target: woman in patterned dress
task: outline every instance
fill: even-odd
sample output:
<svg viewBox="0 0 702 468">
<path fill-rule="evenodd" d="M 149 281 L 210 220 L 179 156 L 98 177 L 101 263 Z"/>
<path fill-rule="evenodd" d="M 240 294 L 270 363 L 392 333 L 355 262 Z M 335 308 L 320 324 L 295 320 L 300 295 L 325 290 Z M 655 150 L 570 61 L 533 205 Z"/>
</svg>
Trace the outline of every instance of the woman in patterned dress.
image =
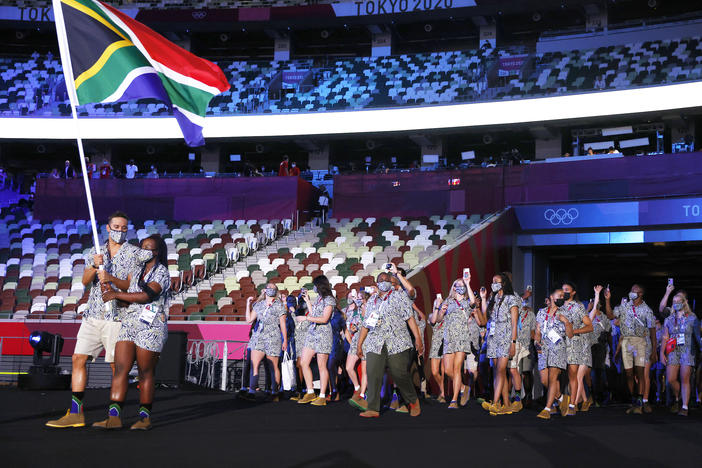
<svg viewBox="0 0 702 468">
<path fill-rule="evenodd" d="M 509 276 L 504 273 L 494 275 L 491 286 L 492 295 L 487 302 L 487 291 L 481 288 L 482 308 L 481 323 L 486 323 L 488 318 L 492 321 L 487 340 L 487 358 L 494 360 L 495 379 L 493 403 L 483 402 L 483 408 L 493 414 L 512 414 L 509 396 L 509 388 L 506 371 L 509 360 L 515 353 L 517 334 L 517 322 L 522 299 L 515 294 Z"/>
<path fill-rule="evenodd" d="M 269 362 L 275 377 L 272 390 L 273 401 L 279 401 L 281 375 L 278 363 L 281 354 L 287 347 L 286 307 L 281 298 L 278 289 L 274 283 L 268 283 L 255 302 L 253 297 L 248 297 L 246 305 L 246 320 L 248 324 L 258 320 L 258 327 L 252 334 L 250 340 L 252 367 L 252 385 L 258 382 L 258 373 L 260 365 L 264 358 Z"/>
<path fill-rule="evenodd" d="M 673 298 L 671 314 L 664 320 L 663 331 L 663 336 L 660 354 L 660 361 L 667 366 L 667 379 L 675 398 L 675 402 L 671 410 L 682 416 L 687 416 L 690 396 L 690 374 L 695 365 L 695 354 L 693 342 L 696 342 L 698 347 L 702 350 L 702 340 L 700 336 L 700 325 L 699 321 L 688 305 L 687 294 L 683 291 L 679 291 Z M 666 355 L 667 344 L 670 339 L 675 339 L 675 345 L 670 353 Z M 681 389 L 682 391 L 682 406 L 680 407 Z"/>
<path fill-rule="evenodd" d="M 136 360 L 139 374 L 140 396 L 139 421 L 131 426 L 131 430 L 147 430 L 151 428 L 151 409 L 155 390 L 154 375 L 155 368 L 168 335 L 167 328 L 167 319 L 166 296 L 170 287 L 170 277 L 167 267 L 167 247 L 163 239 L 158 235 L 152 235 L 142 240 L 141 248 L 152 252 L 153 256 L 141 270 L 130 276 L 130 283 L 127 292 L 109 291 L 103 294 L 103 301 L 107 302 L 116 299 L 130 304 L 122 318 L 122 323 L 115 350 L 115 374 L 112 381 L 111 402 L 107 419 L 92 426 L 104 429 L 117 429 L 122 427 L 121 420 L 122 406 L 126 397 L 128 382 L 128 374 Z"/>
<path fill-rule="evenodd" d="M 439 314 L 442 302 L 443 302 L 439 293 L 433 304 L 433 311 L 429 317 L 429 323 L 432 329 L 432 333 L 431 346 L 429 356 L 431 364 L 431 373 L 439 388 L 439 394 L 436 400 L 440 403 L 445 403 L 444 388 L 444 375 L 442 358 L 443 332 L 444 322 L 443 318 L 439 321 Z"/>
<path fill-rule="evenodd" d="M 308 313 L 307 305 L 302 298 L 303 289 L 298 297 L 298 306 L 295 312 L 294 320 L 295 324 L 294 332 L 295 336 L 295 341 L 296 369 L 298 380 L 298 387 L 299 393 L 289 398 L 293 401 L 298 401 L 303 398 L 305 393 L 303 373 L 302 366 L 302 356 L 308 330 L 311 323 L 303 319 Z"/>
<path fill-rule="evenodd" d="M 363 322 L 363 313 L 362 308 L 363 300 L 360 293 L 356 293 L 356 290 L 352 290 L 347 299 L 348 305 L 345 311 L 346 323 L 345 337 L 349 345 L 349 351 L 347 354 L 345 367 L 348 375 L 354 387 L 352 399 L 361 398 L 361 384 L 356 369 L 359 358 L 356 352 L 359 336 L 359 332 Z"/>
<path fill-rule="evenodd" d="M 610 333 L 612 328 L 610 320 L 602 310 L 603 303 L 601 296 L 603 288 L 600 284 L 594 287 L 595 296 L 590 306 L 589 316 L 593 325 L 593 332 L 589 335 L 591 336 L 592 372 L 593 379 L 592 392 L 599 402 L 603 402 L 606 363 L 607 349 Z M 581 410 L 586 411 L 595 399 L 591 396 L 583 405 Z"/>
<path fill-rule="evenodd" d="M 567 366 L 567 359 L 566 340 L 568 336 L 572 337 L 572 326 L 562 308 L 564 301 L 562 289 L 558 288 L 552 291 L 547 301 L 547 307 L 539 310 L 536 318 L 537 324 L 535 331 L 535 343 L 538 353 L 538 367 L 540 372 L 547 375 L 544 386 L 547 390 L 546 407 L 536 416 L 542 419 L 550 419 L 553 407 L 556 400 L 556 395 L 560 393 L 559 377 L 561 373 Z"/>
<path fill-rule="evenodd" d="M 587 400 L 584 382 L 584 375 L 589 373 L 592 365 L 592 358 L 589 335 L 593 330 L 593 326 L 584 306 L 578 299 L 576 287 L 573 283 L 565 282 L 562 287 L 565 301 L 563 308 L 565 313 L 573 328 L 573 336 L 566 339 L 567 360 L 568 366 L 569 390 L 570 394 L 567 415 L 573 417 L 576 413 L 578 404 Z"/>
<path fill-rule="evenodd" d="M 329 380 L 329 374 L 327 368 L 327 362 L 332 349 L 332 330 L 330 321 L 333 310 L 336 305 L 336 301 L 332 294 L 332 288 L 326 276 L 320 275 L 313 279 L 314 290 L 317 296 L 313 302 L 305 290 L 302 296 L 310 313 L 301 320 L 310 322 L 302 355 L 302 368 L 307 390 L 306 395 L 297 402 L 301 404 L 311 403 L 315 406 L 326 406 L 326 391 Z M 310 365 L 312 359 L 316 355 L 320 378 L 320 394 L 316 398 L 313 387 L 313 377 Z"/>
<path fill-rule="evenodd" d="M 471 344 L 475 340 L 471 335 L 472 331 L 468 324 L 472 317 L 474 322 L 478 314 L 475 309 L 475 296 L 470 287 L 470 275 L 465 279 L 458 279 L 454 281 L 450 292 L 447 298 L 440 307 L 438 320 L 444 320 L 443 347 L 443 356 L 445 372 L 452 381 L 453 389 L 452 399 L 449 405 L 449 409 L 457 409 L 460 396 L 460 405 L 464 407 L 468 400 L 468 392 L 461 393 L 461 389 L 465 389 L 463 382 L 463 371 L 466 355 L 472 352 Z"/>
</svg>

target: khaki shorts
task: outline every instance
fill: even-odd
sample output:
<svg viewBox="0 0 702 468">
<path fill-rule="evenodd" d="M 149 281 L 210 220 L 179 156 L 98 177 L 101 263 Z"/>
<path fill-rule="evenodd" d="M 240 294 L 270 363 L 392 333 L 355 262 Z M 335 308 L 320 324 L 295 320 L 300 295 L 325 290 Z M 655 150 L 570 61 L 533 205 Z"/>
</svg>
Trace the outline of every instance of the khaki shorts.
<svg viewBox="0 0 702 468">
<path fill-rule="evenodd" d="M 646 352 L 647 345 L 646 343 L 646 339 L 642 337 L 623 337 L 621 340 L 621 352 L 623 365 L 625 369 L 630 369 L 635 366 L 638 367 L 644 367 L 649 357 Z"/>
<path fill-rule="evenodd" d="M 473 353 L 471 352 L 472 353 L 467 353 L 466 356 L 464 363 L 464 369 L 472 372 L 477 370 L 478 366 L 478 363 Z"/>
<path fill-rule="evenodd" d="M 114 355 L 115 347 L 121 327 L 121 322 L 110 321 L 88 318 L 83 319 L 77 335 L 77 339 L 74 354 L 80 354 L 92 356 L 93 362 L 104 349 L 105 351 L 105 362 L 111 363 L 114 362 Z"/>
<path fill-rule="evenodd" d="M 522 346 L 520 342 L 515 343 L 515 353 L 514 358 L 510 359 L 508 367 L 511 368 L 518 368 L 520 362 L 525 358 L 529 358 L 530 354 L 529 348 Z"/>
</svg>

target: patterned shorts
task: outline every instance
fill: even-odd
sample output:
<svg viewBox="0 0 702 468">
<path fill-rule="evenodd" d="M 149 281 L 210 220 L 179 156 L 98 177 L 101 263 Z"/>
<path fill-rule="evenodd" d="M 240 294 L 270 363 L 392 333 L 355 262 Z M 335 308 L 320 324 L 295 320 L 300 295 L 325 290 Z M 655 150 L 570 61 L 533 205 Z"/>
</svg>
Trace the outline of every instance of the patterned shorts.
<svg viewBox="0 0 702 468">
<path fill-rule="evenodd" d="M 570 365 L 585 365 L 591 368 L 592 364 L 592 357 L 589 340 L 588 340 L 581 336 L 575 336 L 571 339 L 568 339 L 566 344 L 567 352 L 567 363 Z"/>
<path fill-rule="evenodd" d="M 443 342 L 443 335 L 438 329 L 434 329 L 432 334 L 431 345 L 429 356 L 430 359 L 437 359 L 441 358 L 440 349 L 441 351 L 441 346 Z"/>
<path fill-rule="evenodd" d="M 329 324 L 321 325 L 317 324 L 313 329 L 311 326 L 307 333 L 304 347 L 314 350 L 316 353 L 325 354 L 330 354 L 332 350 L 332 330 Z"/>
<path fill-rule="evenodd" d="M 692 367 L 696 366 L 695 365 L 695 356 L 691 353 L 677 348 L 667 356 L 667 365 L 684 365 Z"/>
<path fill-rule="evenodd" d="M 251 350 L 259 351 L 264 353 L 268 356 L 275 357 L 279 357 L 282 353 L 282 339 L 280 335 L 279 329 L 275 328 L 276 334 L 270 333 L 257 333 L 252 334 L 249 344 Z"/>
<path fill-rule="evenodd" d="M 549 367 L 553 367 L 561 369 L 566 369 L 566 353 L 565 344 L 560 344 L 562 345 L 550 348 L 547 346 L 543 346 L 541 353 L 538 353 L 538 369 L 543 370 Z"/>
<path fill-rule="evenodd" d="M 168 336 L 167 326 L 164 314 L 157 314 L 152 324 L 147 324 L 139 319 L 140 312 L 132 312 L 124 316 L 117 341 L 130 341 L 140 348 L 157 353 L 161 352 Z"/>
<path fill-rule="evenodd" d="M 504 358 L 509 357 L 509 351 L 511 344 L 511 342 L 508 335 L 495 334 L 487 337 L 487 353 L 486 355 L 488 359 Z"/>
</svg>

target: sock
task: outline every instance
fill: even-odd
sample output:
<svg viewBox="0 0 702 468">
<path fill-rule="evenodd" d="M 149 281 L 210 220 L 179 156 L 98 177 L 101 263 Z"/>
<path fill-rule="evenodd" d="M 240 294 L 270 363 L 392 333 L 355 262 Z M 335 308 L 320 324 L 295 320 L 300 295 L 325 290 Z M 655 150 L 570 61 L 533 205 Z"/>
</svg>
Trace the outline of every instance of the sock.
<svg viewBox="0 0 702 468">
<path fill-rule="evenodd" d="M 119 417 L 121 416 L 122 408 L 124 402 L 120 402 L 116 401 L 113 400 L 109 406 L 108 411 L 108 415 L 111 416 Z"/>
<path fill-rule="evenodd" d="M 563 399 L 563 394 L 561 394 L 557 399 L 558 402 L 561 402 Z"/>
<path fill-rule="evenodd" d="M 141 404 L 139 410 L 139 417 L 143 419 L 144 418 L 150 418 L 151 413 L 152 405 L 151 403 L 147 404 Z"/>
<path fill-rule="evenodd" d="M 549 407 L 547 405 L 544 409 L 544 410 L 549 412 L 551 411 Z"/>
<path fill-rule="evenodd" d="M 319 397 L 320 398 L 324 398 L 326 397 L 326 393 L 324 392 L 320 392 Z"/>
<path fill-rule="evenodd" d="M 361 386 L 357 385 L 355 387 L 354 385 L 354 390 L 355 392 L 359 391 L 360 387 Z"/>
<path fill-rule="evenodd" d="M 309 394 L 313 394 L 314 392 L 314 390 L 312 389 L 308 389 L 306 393 Z"/>
<path fill-rule="evenodd" d="M 574 410 L 575 406 L 574 404 L 573 404 L 569 404 L 569 408 L 573 408 Z"/>
<path fill-rule="evenodd" d="M 361 393 L 360 396 L 361 398 L 366 399 L 366 395 L 365 393 Z"/>
<path fill-rule="evenodd" d="M 82 401 L 84 397 L 84 392 L 72 392 L 72 396 L 70 409 L 70 413 L 75 413 L 79 414 L 83 412 L 83 405 Z"/>
<path fill-rule="evenodd" d="M 644 405 L 646 403 L 648 403 L 648 399 L 644 398 L 643 401 Z"/>
<path fill-rule="evenodd" d="M 682 409 L 687 410 L 688 410 L 688 405 L 682 405 Z"/>
</svg>

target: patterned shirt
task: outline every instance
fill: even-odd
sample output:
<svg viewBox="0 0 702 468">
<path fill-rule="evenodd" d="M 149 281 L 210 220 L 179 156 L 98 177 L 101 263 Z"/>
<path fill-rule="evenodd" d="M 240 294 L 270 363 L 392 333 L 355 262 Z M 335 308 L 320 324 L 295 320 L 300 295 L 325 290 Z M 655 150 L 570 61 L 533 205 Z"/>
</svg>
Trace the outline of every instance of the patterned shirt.
<svg viewBox="0 0 702 468">
<path fill-rule="evenodd" d="M 649 329 L 655 327 L 655 318 L 653 313 L 649 306 L 644 301 L 637 307 L 631 301 L 622 306 L 616 306 L 613 311 L 614 316 L 620 320 L 621 337 L 639 337 L 643 338 L 649 333 Z"/>
<path fill-rule="evenodd" d="M 696 341 L 696 329 L 699 330 L 700 323 L 694 314 L 683 315 L 682 317 L 678 318 L 676 313 L 674 313 L 667 317 L 664 322 L 664 328 L 667 330 L 669 338 L 676 338 L 678 344 L 677 347 L 681 352 L 692 355 L 694 352 L 694 347 L 693 342 Z M 682 342 L 685 344 L 680 344 Z"/>
<path fill-rule="evenodd" d="M 383 346 L 387 347 L 388 354 L 398 354 L 412 347 L 412 343 L 406 323 L 412 316 L 411 298 L 403 291 L 392 290 L 385 298 L 375 294 L 369 298 L 366 304 L 366 311 L 363 326 L 369 330 L 368 334 L 363 344 L 363 349 L 365 353 L 381 354 Z M 377 314 L 377 322 L 374 327 L 369 321 Z"/>
<path fill-rule="evenodd" d="M 535 329 L 536 323 L 535 316 L 532 310 L 523 306 L 520 310 L 518 321 L 518 326 L 517 341 L 524 347 L 529 347 L 531 342 L 531 332 Z"/>
<path fill-rule="evenodd" d="M 265 299 L 253 303 L 252 310 L 256 313 L 256 319 L 258 323 L 258 330 L 264 329 L 264 330 L 273 328 L 278 330 L 277 334 L 280 333 L 280 317 L 286 314 L 285 306 L 281 301 L 277 300 L 267 306 Z"/>
<path fill-rule="evenodd" d="M 158 283 L 161 287 L 161 294 L 150 304 L 155 304 L 159 306 L 161 312 L 167 316 L 168 312 L 166 306 L 166 299 L 168 291 L 170 287 L 170 275 L 166 266 L 158 264 L 148 272 L 147 272 L 143 279 L 146 284 L 153 282 Z M 139 285 L 139 281 L 143 272 L 141 267 L 132 276 L 129 287 L 127 292 L 132 293 L 144 292 Z M 139 312 L 144 304 L 137 304 L 133 303 L 128 306 L 127 313 Z M 120 319 L 124 316 L 121 314 Z"/>
<path fill-rule="evenodd" d="M 564 343 L 566 338 L 566 329 L 565 324 L 558 319 L 558 315 L 563 313 L 563 308 L 557 308 L 554 312 L 549 314 L 548 308 L 541 308 L 536 315 L 536 323 L 539 328 L 541 335 L 541 345 L 550 349 L 554 348 L 556 345 L 548 336 L 549 330 L 554 330 L 560 338 L 559 343 Z"/>
<path fill-rule="evenodd" d="M 594 319 L 592 321 L 593 327 L 593 331 L 591 334 L 591 343 L 594 344 L 598 343 L 602 334 L 611 331 L 612 327 L 611 322 L 605 314 L 601 313 L 595 315 Z"/>
<path fill-rule="evenodd" d="M 152 253 L 125 242 L 120 248 L 114 258 L 110 256 L 107 241 L 102 247 L 105 271 L 118 279 L 125 280 L 132 274 L 132 280 L 138 276 L 144 263 L 152 258 Z M 83 313 L 83 317 L 111 321 L 118 321 L 125 310 L 117 306 L 113 307 L 109 315 L 105 310 L 105 305 L 102 299 L 102 293 L 97 274 L 91 286 L 87 307 Z M 84 256 L 86 265 L 93 265 L 93 257 L 96 253 L 94 246 L 88 254 Z"/>
</svg>

